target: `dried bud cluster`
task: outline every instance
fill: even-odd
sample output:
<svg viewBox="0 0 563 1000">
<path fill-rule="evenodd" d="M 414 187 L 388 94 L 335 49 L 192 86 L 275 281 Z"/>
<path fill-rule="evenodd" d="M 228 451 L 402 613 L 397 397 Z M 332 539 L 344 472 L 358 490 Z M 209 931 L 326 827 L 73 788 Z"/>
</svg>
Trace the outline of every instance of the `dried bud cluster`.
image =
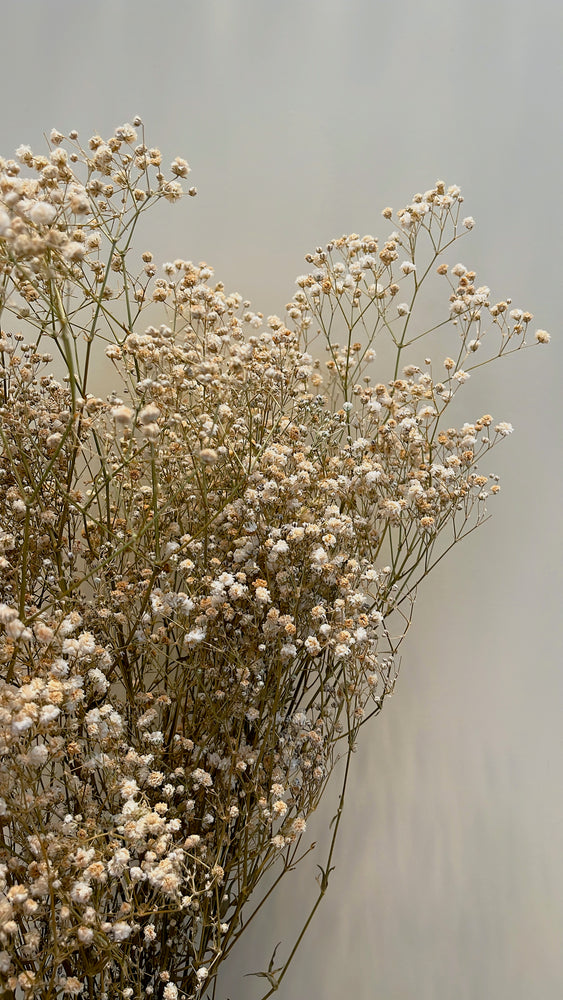
<svg viewBox="0 0 563 1000">
<path fill-rule="evenodd" d="M 312 271 L 300 277 L 285 320 L 257 313 L 236 292 L 228 295 L 209 265 L 179 259 L 157 268 L 147 250 L 134 274 L 130 236 L 140 214 L 157 199 L 178 200 L 189 164 L 176 156 L 169 181 L 161 171 L 162 153 L 137 140 L 138 118 L 107 140 L 94 135 L 83 149 L 77 137 L 53 131 L 47 157 L 20 146 L 16 160 L 0 160 L 1 371 L 0 432 L 0 990 L 45 1000 L 79 994 L 97 999 L 200 997 L 242 933 L 264 875 L 285 873 L 297 861 L 300 838 L 340 755 L 349 758 L 359 729 L 394 687 L 397 649 L 408 627 L 415 589 L 444 552 L 484 519 L 486 499 L 498 491 L 498 477 L 481 475 L 477 465 L 512 426 L 485 414 L 455 429 L 444 424 L 443 413 L 491 344 L 486 361 L 521 348 L 532 317 L 476 285 L 474 271 L 441 260 L 447 247 L 475 224 L 470 216 L 460 221 L 460 189 L 439 184 L 397 213 L 398 229 L 383 240 L 347 235 L 307 256 Z M 449 328 L 450 351 L 435 375 L 429 358 L 405 366 L 404 351 L 425 334 L 412 326 L 415 300 L 429 266 L 449 284 L 442 326 Z M 372 383 L 373 343 L 385 336 L 395 345 L 395 368 L 386 382 Z M 91 391 L 92 363 L 99 348 L 113 364 L 114 390 L 103 399 Z M 160 310 L 161 325 L 147 324 L 144 309 Z M 329 356 L 324 363 L 314 349 L 320 335 Z M 534 339 L 544 345 L 550 335 L 538 329 Z"/>
</svg>

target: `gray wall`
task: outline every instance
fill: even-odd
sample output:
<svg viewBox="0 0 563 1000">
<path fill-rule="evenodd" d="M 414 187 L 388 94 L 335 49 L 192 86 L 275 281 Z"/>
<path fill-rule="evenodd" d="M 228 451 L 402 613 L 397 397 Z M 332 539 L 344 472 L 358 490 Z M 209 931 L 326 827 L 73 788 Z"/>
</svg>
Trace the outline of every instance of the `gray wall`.
<svg viewBox="0 0 563 1000">
<path fill-rule="evenodd" d="M 160 261 L 180 256 L 209 260 L 230 289 L 239 289 L 267 313 L 283 310 L 308 250 L 343 231 L 378 232 L 383 205 L 398 206 L 439 178 L 461 185 L 478 224 L 462 253 L 499 298 L 510 295 L 555 336 L 552 346 L 510 359 L 465 391 L 469 417 L 485 409 L 517 428 L 491 463 L 504 481 L 492 520 L 440 567 L 421 593 L 395 696 L 365 735 L 358 754 L 331 888 L 279 997 L 369 1000 L 559 999 L 563 990 L 563 913 L 561 712 L 563 700 L 559 611 L 562 596 L 560 498 L 562 485 L 560 292 L 562 267 L 561 124 L 563 7 L 555 0 L 406 0 L 392 4 L 370 0 L 199 0 L 22 1 L 2 4 L 0 47 L 3 94 L 0 152 L 7 156 L 23 141 L 39 151 L 43 130 L 106 131 L 139 113 L 166 156 L 187 155 L 200 196 L 175 209 L 165 204 L 145 236 Z M 240 978 L 244 971 L 263 967 L 265 950 L 289 934 L 315 887 L 312 873 L 307 880 L 294 875 L 224 976 L 219 996 L 238 1000 L 259 994 L 258 981 Z"/>
</svg>

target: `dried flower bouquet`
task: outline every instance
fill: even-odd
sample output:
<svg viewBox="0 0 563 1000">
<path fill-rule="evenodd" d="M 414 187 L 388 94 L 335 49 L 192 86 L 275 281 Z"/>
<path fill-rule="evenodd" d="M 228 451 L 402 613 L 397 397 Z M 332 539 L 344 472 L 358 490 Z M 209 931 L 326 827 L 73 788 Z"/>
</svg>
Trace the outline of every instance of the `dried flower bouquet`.
<svg viewBox="0 0 563 1000">
<path fill-rule="evenodd" d="M 398 647 L 408 626 L 417 586 L 450 548 L 482 522 L 498 481 L 478 471 L 482 458 L 513 428 L 485 413 L 454 429 L 443 420 L 445 412 L 474 369 L 524 346 L 532 315 L 493 298 L 468 267 L 448 262 L 451 247 L 473 227 L 459 190 L 439 182 L 394 216 L 396 229 L 385 238 L 345 236 L 310 254 L 285 318 L 259 314 L 237 293 L 228 294 L 207 264 L 178 259 L 157 268 L 150 251 L 137 255 L 137 221 L 159 199 L 177 202 L 190 167 L 178 156 L 164 174 L 160 150 L 146 146 L 141 120 L 107 139 L 52 132 L 45 156 L 22 145 L 13 159 L 0 159 L 0 442 L 0 987 L 5 996 L 51 999 L 77 994 L 92 1000 L 216 996 L 218 969 L 280 879 L 310 850 L 301 839 L 339 758 L 344 781 L 314 910 L 327 888 L 351 755 L 361 725 L 378 711 L 396 681 Z M 432 329 L 422 331 L 414 314 L 426 281 L 441 281 L 446 306 Z M 446 337 L 449 357 L 409 364 L 425 336 Z M 282 964 L 263 973 L 274 993 L 296 948 Z M 374 346 L 393 357 L 384 381 Z"/>
</svg>

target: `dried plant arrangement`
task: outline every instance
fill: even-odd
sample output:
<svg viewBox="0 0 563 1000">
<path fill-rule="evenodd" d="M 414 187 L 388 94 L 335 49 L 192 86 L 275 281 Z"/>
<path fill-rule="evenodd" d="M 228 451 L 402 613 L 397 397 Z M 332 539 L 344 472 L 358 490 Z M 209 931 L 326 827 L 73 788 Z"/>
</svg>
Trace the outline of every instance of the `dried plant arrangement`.
<svg viewBox="0 0 563 1000">
<path fill-rule="evenodd" d="M 380 711 L 396 680 L 399 646 L 409 625 L 417 588 L 444 555 L 487 518 L 486 503 L 499 490 L 498 477 L 481 474 L 482 460 L 513 428 L 486 413 L 452 428 L 445 415 L 463 385 L 481 366 L 550 336 L 531 327 L 531 314 L 493 297 L 471 269 L 455 261 L 458 243 L 473 228 L 458 187 L 438 183 L 398 212 L 382 211 L 386 237 L 346 235 L 311 253 L 284 318 L 265 316 L 215 279 L 211 266 L 182 259 L 156 266 L 151 252 L 139 250 L 137 223 L 161 199 L 177 203 L 190 167 L 178 156 L 164 172 L 161 151 L 146 144 L 143 123 L 137 118 L 106 139 L 51 132 L 45 156 L 22 145 L 13 159 L 0 159 L 0 984 L 4 996 L 50 1000 L 77 995 L 90 1000 L 216 998 L 218 970 L 280 880 L 310 851 L 302 836 L 335 768 L 342 782 L 327 857 L 320 866 L 317 896 L 295 944 L 264 973 L 268 998 L 277 988 L 327 887 L 354 745 L 364 724 Z M 428 281 L 438 282 L 444 305 L 430 328 L 421 328 L 417 313 Z M 430 359 L 425 338 L 435 339 L 442 354 Z"/>
</svg>

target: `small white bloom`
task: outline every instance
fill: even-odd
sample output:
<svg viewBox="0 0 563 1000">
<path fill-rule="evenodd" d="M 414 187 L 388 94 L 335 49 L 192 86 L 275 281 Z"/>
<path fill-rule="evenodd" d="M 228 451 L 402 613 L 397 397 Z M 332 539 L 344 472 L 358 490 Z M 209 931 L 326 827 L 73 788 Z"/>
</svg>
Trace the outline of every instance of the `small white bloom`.
<svg viewBox="0 0 563 1000">
<path fill-rule="evenodd" d="M 125 425 L 131 422 L 133 412 L 129 407 L 122 405 L 112 408 L 111 413 L 112 418 L 116 421 L 116 423 Z"/>
<path fill-rule="evenodd" d="M 125 940 L 129 937 L 132 931 L 132 927 L 128 924 L 124 922 L 118 922 L 114 924 L 112 929 L 113 933 L 114 940 L 118 942 Z"/>
<path fill-rule="evenodd" d="M 88 671 L 88 677 L 92 684 L 96 694 L 104 694 L 107 690 L 109 686 L 109 682 L 103 673 L 99 668 L 93 668 Z"/>
<path fill-rule="evenodd" d="M 139 413 L 138 418 L 140 424 L 145 425 L 153 423 L 160 417 L 161 413 L 160 409 L 155 404 L 147 404 Z"/>
<path fill-rule="evenodd" d="M 296 656 L 297 652 L 296 646 L 292 643 L 286 643 L 281 647 L 280 652 L 280 656 L 282 660 L 289 660 Z"/>
<path fill-rule="evenodd" d="M 193 629 L 187 633 L 184 639 L 184 644 L 188 646 L 192 646 L 197 645 L 202 642 L 205 638 L 206 633 L 204 629 L 198 627 Z"/>
<path fill-rule="evenodd" d="M 96 651 L 96 642 L 95 638 L 91 632 L 82 632 L 78 638 L 78 655 L 80 659 L 91 655 Z"/>
<path fill-rule="evenodd" d="M 318 546 L 311 554 L 311 558 L 312 562 L 318 565 L 322 565 L 328 562 L 328 555 L 326 551 L 322 546 Z"/>
<path fill-rule="evenodd" d="M 83 991 L 84 985 L 78 978 L 74 977 L 67 977 L 61 985 L 64 993 L 68 993 L 72 995 L 76 995 Z"/>
<path fill-rule="evenodd" d="M 80 243 L 76 241 L 71 241 L 63 248 L 63 254 L 66 260 L 73 262 L 79 261 L 83 259 L 86 253 L 85 247 Z"/>
<path fill-rule="evenodd" d="M 112 858 L 107 865 L 107 869 L 110 875 L 115 876 L 120 876 L 123 872 L 130 858 L 130 853 L 125 847 L 117 850 Z"/>
<path fill-rule="evenodd" d="M 458 263 L 451 269 L 451 273 L 458 277 L 462 277 L 467 273 L 467 269 L 462 263 Z"/>
<path fill-rule="evenodd" d="M 91 898 L 93 891 L 91 887 L 86 883 L 82 881 L 77 881 L 73 886 L 70 895 L 73 900 L 78 903 L 85 903 Z"/>
<path fill-rule="evenodd" d="M 39 722 L 42 724 L 46 724 L 52 721 L 58 717 L 60 713 L 60 708 L 57 706 L 48 704 L 43 706 L 40 713 Z"/>
<path fill-rule="evenodd" d="M 208 788 L 212 786 L 213 782 L 210 774 L 201 768 L 196 768 L 192 774 L 192 778 L 195 788 L 204 787 Z"/>
<path fill-rule="evenodd" d="M 189 165 L 185 159 L 178 157 L 176 157 L 171 165 L 171 171 L 177 176 L 182 177 L 186 177 L 190 171 Z"/>
<path fill-rule="evenodd" d="M 310 655 L 317 655 L 320 653 L 321 649 L 320 643 L 316 637 L 310 634 L 305 641 L 304 646 L 307 651 Z"/>
<path fill-rule="evenodd" d="M 36 225 L 49 225 L 55 217 L 56 213 L 54 206 L 40 200 L 33 205 L 29 212 L 29 216 L 32 222 Z"/>
<path fill-rule="evenodd" d="M 27 756 L 30 763 L 34 766 L 42 766 L 48 758 L 49 754 L 48 748 L 43 744 L 32 747 Z"/>
<path fill-rule="evenodd" d="M 122 797 L 126 800 L 134 798 L 139 791 L 139 787 L 136 780 L 133 777 L 122 782 L 120 789 Z"/>
</svg>

